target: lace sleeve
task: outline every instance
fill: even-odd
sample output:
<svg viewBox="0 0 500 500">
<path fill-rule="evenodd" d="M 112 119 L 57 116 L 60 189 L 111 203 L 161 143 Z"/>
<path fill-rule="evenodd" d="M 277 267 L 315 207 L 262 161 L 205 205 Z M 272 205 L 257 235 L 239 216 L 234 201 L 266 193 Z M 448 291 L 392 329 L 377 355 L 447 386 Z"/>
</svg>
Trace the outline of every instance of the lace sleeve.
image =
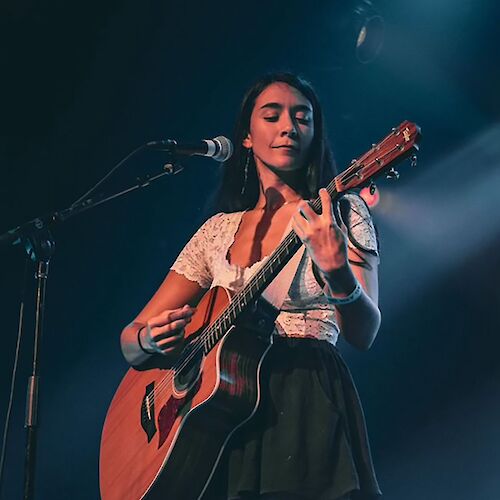
<svg viewBox="0 0 500 500">
<path fill-rule="evenodd" d="M 362 198 L 356 194 L 352 193 L 347 193 L 341 199 L 339 203 L 341 216 L 348 230 L 348 246 L 354 249 L 358 248 L 378 256 L 379 254 L 378 240 L 375 227 L 372 220 L 370 212 L 366 204 Z"/>
<path fill-rule="evenodd" d="M 212 272 L 212 256 L 211 247 L 215 236 L 214 229 L 217 224 L 217 220 L 218 214 L 207 220 L 196 232 L 182 250 L 173 264 L 170 269 L 184 276 L 191 281 L 196 281 L 201 287 L 206 289 L 210 288 L 213 279 Z"/>
</svg>

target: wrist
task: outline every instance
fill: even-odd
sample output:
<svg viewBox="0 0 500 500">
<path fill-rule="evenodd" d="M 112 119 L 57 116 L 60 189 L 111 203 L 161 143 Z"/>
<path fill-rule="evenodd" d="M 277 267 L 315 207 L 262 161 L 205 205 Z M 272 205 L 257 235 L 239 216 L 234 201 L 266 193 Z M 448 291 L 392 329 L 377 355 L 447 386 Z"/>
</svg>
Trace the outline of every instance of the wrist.
<svg viewBox="0 0 500 500">
<path fill-rule="evenodd" d="M 349 264 L 347 262 L 345 265 L 339 268 L 327 271 L 319 270 L 322 278 L 327 288 L 331 291 L 331 295 L 337 296 L 348 295 L 354 288 L 356 286 L 357 280 Z"/>
<path fill-rule="evenodd" d="M 356 301 L 362 296 L 363 290 L 359 282 L 356 279 L 354 287 L 351 292 L 347 294 L 337 295 L 332 294 L 331 288 L 326 284 L 323 292 L 328 302 L 336 306 L 350 304 Z"/>
<path fill-rule="evenodd" d="M 359 299 L 364 292 L 348 263 L 344 267 L 327 272 L 321 271 L 325 285 L 323 288 L 324 295 L 329 303 L 335 305 L 343 305 L 352 303 Z"/>
<path fill-rule="evenodd" d="M 145 336 L 147 333 L 147 326 L 143 326 L 141 327 L 140 327 L 137 333 L 137 338 L 138 344 L 141 350 L 145 353 L 149 355 L 151 355 L 155 353 L 155 351 L 146 340 Z"/>
</svg>

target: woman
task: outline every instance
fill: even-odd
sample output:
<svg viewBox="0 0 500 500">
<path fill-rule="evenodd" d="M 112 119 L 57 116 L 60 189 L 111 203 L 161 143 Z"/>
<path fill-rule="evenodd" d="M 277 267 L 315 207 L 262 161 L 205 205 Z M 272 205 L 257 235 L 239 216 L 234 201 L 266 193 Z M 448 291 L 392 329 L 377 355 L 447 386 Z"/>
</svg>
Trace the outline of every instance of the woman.
<svg viewBox="0 0 500 500">
<path fill-rule="evenodd" d="M 277 246 L 286 230 L 291 227 L 301 239 L 306 249 L 276 321 L 274 343 L 265 360 L 261 402 L 257 413 L 231 439 L 204 498 L 299 498 L 322 499 L 373 498 L 380 495 L 371 460 L 362 411 L 351 377 L 335 346 L 339 331 L 351 345 L 367 350 L 375 338 L 379 325 L 377 269 L 378 259 L 376 237 L 367 208 L 358 196 L 351 194 L 344 196 L 343 217 L 339 218 L 325 189 L 319 189 L 322 205 L 322 214 L 316 214 L 306 200 L 317 197 L 319 188 L 333 179 L 333 163 L 325 138 L 321 108 L 311 85 L 292 74 L 275 74 L 264 77 L 251 88 L 244 98 L 235 133 L 235 155 L 227 162 L 219 200 L 220 212 L 206 221 L 182 251 L 159 289 L 134 321 L 123 330 L 121 340 L 123 353 L 132 366 L 145 367 L 159 356 L 172 361 L 182 348 L 183 329 L 190 321 L 200 297 L 212 286 L 222 286 L 236 293 Z"/>
</svg>

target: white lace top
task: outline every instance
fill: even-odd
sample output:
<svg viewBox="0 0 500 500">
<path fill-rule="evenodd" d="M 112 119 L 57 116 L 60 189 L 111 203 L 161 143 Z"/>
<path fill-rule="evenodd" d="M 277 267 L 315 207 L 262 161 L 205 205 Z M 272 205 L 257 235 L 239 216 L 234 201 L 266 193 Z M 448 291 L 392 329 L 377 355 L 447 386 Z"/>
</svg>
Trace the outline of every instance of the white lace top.
<svg viewBox="0 0 500 500">
<path fill-rule="evenodd" d="M 207 220 L 194 235 L 178 256 L 171 269 L 191 280 L 198 282 L 201 287 L 208 289 L 220 285 L 233 293 L 238 292 L 255 272 L 267 261 L 267 257 L 247 268 L 231 264 L 227 261 L 228 251 L 233 242 L 244 212 L 220 213 Z M 339 332 L 334 306 L 328 303 L 313 273 L 311 257 L 305 252 L 276 321 L 275 334 L 283 336 L 317 338 L 336 344 Z M 350 208 L 344 218 L 349 234 L 348 246 L 357 247 L 374 253 L 378 252 L 375 230 L 368 210 L 364 202 L 356 194 L 346 194 L 343 198 L 349 201 Z"/>
</svg>

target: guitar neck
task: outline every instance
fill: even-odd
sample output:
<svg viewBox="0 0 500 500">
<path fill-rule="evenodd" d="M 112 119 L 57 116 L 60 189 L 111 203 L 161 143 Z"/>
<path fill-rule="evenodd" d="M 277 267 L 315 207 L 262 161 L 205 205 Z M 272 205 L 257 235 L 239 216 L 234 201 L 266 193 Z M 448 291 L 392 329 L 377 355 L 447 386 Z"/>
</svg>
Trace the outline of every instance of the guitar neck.
<svg viewBox="0 0 500 500">
<path fill-rule="evenodd" d="M 218 320 L 217 320 L 209 327 L 211 331 L 204 336 L 205 342 L 204 349 L 207 354 L 230 327 L 234 324 L 239 315 L 245 311 L 256 300 L 296 253 L 302 244 L 300 239 L 292 229 L 285 237 L 276 249 L 258 271 L 252 277 L 246 285 L 232 299 L 230 304 Z M 333 200 L 337 198 L 339 194 L 335 189 L 336 177 L 326 188 Z M 321 201 L 319 197 L 310 202 L 312 208 L 318 213 L 321 211 Z"/>
<path fill-rule="evenodd" d="M 408 121 L 404 121 L 387 136 L 358 159 L 352 161 L 351 165 L 332 180 L 326 188 L 333 202 L 345 191 L 365 185 L 376 177 L 386 172 L 395 165 L 418 150 L 417 142 L 420 137 L 420 130 L 417 125 Z M 303 243 L 292 229 L 286 236 L 277 248 L 241 291 L 236 294 L 227 308 L 221 315 L 209 328 L 203 338 L 205 352 L 209 351 L 235 322 L 238 316 L 243 312 L 254 302 L 294 255 Z M 316 213 L 321 213 L 321 201 L 319 197 L 309 203 Z"/>
<path fill-rule="evenodd" d="M 259 296 L 278 274 L 298 250 L 303 243 L 292 229 L 285 237 L 273 253 L 269 257 L 267 261 L 250 280 L 247 284 L 234 298 L 232 302 L 241 312 L 251 303 L 259 297 Z M 339 194 L 335 188 L 335 184 L 337 177 L 326 188 L 333 201 L 337 198 Z M 319 197 L 309 203 L 316 213 L 321 212 L 321 201 Z M 235 311 L 235 315 L 234 320 L 239 312 Z"/>
</svg>

